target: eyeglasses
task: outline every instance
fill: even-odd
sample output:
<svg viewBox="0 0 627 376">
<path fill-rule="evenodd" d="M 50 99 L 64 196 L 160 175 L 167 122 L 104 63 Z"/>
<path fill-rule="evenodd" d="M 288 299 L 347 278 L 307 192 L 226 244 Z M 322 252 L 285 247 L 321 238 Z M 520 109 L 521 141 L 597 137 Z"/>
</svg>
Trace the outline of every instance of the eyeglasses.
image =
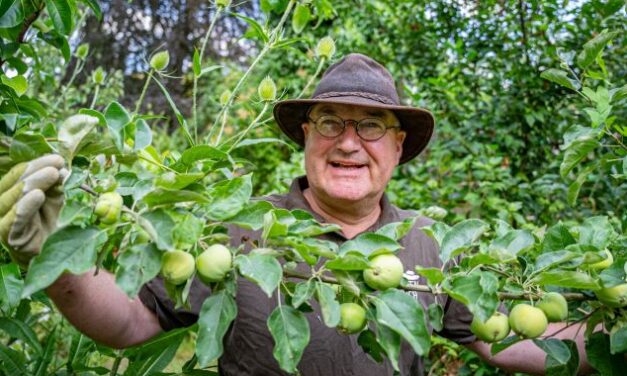
<svg viewBox="0 0 627 376">
<path fill-rule="evenodd" d="M 388 129 L 399 129 L 400 125 L 392 126 L 387 126 L 382 120 L 374 118 L 366 118 L 358 121 L 350 119 L 345 120 L 335 115 L 324 115 L 315 120 L 313 119 L 307 113 L 307 118 L 313 123 L 315 128 L 323 137 L 330 138 L 335 138 L 339 136 L 345 131 L 347 124 L 352 123 L 355 127 L 357 135 L 362 139 L 366 141 L 376 141 L 383 137 Z"/>
</svg>

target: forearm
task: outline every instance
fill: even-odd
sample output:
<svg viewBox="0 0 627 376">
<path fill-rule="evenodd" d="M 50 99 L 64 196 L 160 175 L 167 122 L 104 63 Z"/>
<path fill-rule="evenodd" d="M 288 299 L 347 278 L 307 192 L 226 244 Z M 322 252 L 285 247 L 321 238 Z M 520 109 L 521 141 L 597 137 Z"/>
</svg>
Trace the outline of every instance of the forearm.
<svg viewBox="0 0 627 376">
<path fill-rule="evenodd" d="M 93 339 L 108 346 L 119 348 L 128 347 L 145 341 L 158 334 L 161 330 L 156 315 L 142 304 L 139 298 L 131 299 L 115 285 L 114 276 L 106 271 L 100 270 L 96 276 L 93 270 L 81 275 L 64 274 L 52 285 L 47 288 L 46 292 L 69 322 L 84 334 Z"/>
<path fill-rule="evenodd" d="M 532 374 L 544 374 L 546 353 L 532 342 L 532 340 L 524 340 L 500 352 L 493 357 L 490 353 L 490 345 L 484 342 L 478 341 L 466 346 L 470 349 L 476 352 L 489 363 L 505 371 L 512 372 L 522 372 Z M 579 358 L 579 374 L 586 374 L 592 371 L 587 361 L 585 350 L 584 333 L 586 328 L 585 323 L 579 323 L 571 325 L 567 327 L 565 323 L 558 323 L 554 324 L 550 324 L 542 338 L 570 339 L 576 342 Z"/>
</svg>

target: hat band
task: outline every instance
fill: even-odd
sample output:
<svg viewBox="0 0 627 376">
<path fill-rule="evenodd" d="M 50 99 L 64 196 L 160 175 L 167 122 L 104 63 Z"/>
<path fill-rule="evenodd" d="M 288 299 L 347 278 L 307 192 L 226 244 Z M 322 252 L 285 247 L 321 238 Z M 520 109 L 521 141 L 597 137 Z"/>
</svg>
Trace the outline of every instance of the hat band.
<svg viewBox="0 0 627 376">
<path fill-rule="evenodd" d="M 379 102 L 383 104 L 394 105 L 398 105 L 387 97 L 380 95 L 372 93 L 362 92 L 329 92 L 325 93 L 322 93 L 311 99 L 321 99 L 338 97 L 355 96 L 373 100 Z"/>
</svg>

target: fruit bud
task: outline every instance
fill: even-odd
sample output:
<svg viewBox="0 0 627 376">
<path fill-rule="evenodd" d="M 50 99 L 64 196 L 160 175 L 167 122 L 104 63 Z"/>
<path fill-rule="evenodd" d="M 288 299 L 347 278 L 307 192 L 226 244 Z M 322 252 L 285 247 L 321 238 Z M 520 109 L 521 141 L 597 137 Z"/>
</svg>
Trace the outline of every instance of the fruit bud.
<svg viewBox="0 0 627 376">
<path fill-rule="evenodd" d="M 89 44 L 85 43 L 80 45 L 79 45 L 76 51 L 76 56 L 80 59 L 84 61 L 87 56 L 89 51 Z"/>
<path fill-rule="evenodd" d="M 335 54 L 336 48 L 335 43 L 333 39 L 329 37 L 323 37 L 318 43 L 316 47 L 315 52 L 318 57 L 322 57 L 328 59 L 329 59 Z"/>
<path fill-rule="evenodd" d="M 437 220 L 441 220 L 446 217 L 447 213 L 447 210 L 438 206 L 430 206 L 424 210 L 424 215 L 432 219 Z"/>
<path fill-rule="evenodd" d="M 216 0 L 216 2 L 215 2 L 218 7 L 222 7 L 226 8 L 226 7 L 230 6 L 232 1 L 230 0 Z"/>
<path fill-rule="evenodd" d="M 102 68 L 103 67 L 99 67 L 93 72 L 92 77 L 93 82 L 97 84 L 98 85 L 102 84 L 105 78 L 105 73 Z"/>
<path fill-rule="evenodd" d="M 227 89 L 221 94 L 219 98 L 219 102 L 221 106 L 225 106 L 228 102 L 229 99 L 231 95 L 231 91 Z"/>
<path fill-rule="evenodd" d="M 263 101 L 274 101 L 276 98 L 276 90 L 277 92 L 276 86 L 273 80 L 269 76 L 262 80 L 258 87 L 258 93 L 260 97 Z"/>
<path fill-rule="evenodd" d="M 150 67 L 155 70 L 158 71 L 162 71 L 166 68 L 169 63 L 170 56 L 168 51 L 161 51 L 152 56 L 150 60 Z"/>
</svg>

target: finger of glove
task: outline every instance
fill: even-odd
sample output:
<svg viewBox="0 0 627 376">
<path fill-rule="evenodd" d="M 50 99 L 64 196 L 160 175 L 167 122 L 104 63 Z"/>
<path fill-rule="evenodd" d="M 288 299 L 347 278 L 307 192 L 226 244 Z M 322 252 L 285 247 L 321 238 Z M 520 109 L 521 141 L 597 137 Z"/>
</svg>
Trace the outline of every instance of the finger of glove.
<svg viewBox="0 0 627 376">
<path fill-rule="evenodd" d="M 26 169 L 23 174 L 23 179 L 41 170 L 50 167 L 59 170 L 63 168 L 65 163 L 63 159 L 60 155 L 54 154 L 49 154 L 28 162 Z"/>
<path fill-rule="evenodd" d="M 26 163 L 20 163 L 11 168 L 0 180 L 0 192 L 5 192 L 13 186 L 19 181 L 21 177 L 28 167 Z"/>
<path fill-rule="evenodd" d="M 24 179 L 24 187 L 23 192 L 25 193 L 29 192 L 33 190 L 37 190 L 46 191 L 52 187 L 58 184 L 60 178 L 60 174 L 59 170 L 53 167 L 45 167 L 38 170 Z"/>
<path fill-rule="evenodd" d="M 18 200 L 22 194 L 24 185 L 23 182 L 19 182 L 14 185 L 9 189 L 0 195 L 0 216 L 4 216 L 7 212 L 8 213 Z"/>
<path fill-rule="evenodd" d="M 9 232 L 8 242 L 9 246 L 16 248 L 18 250 L 30 241 L 41 225 L 39 221 L 33 221 L 34 217 L 39 214 L 39 210 L 46 201 L 46 197 L 43 191 L 36 189 L 25 194 L 16 204 L 15 218 Z"/>
<path fill-rule="evenodd" d="M 8 238 L 10 230 L 15 220 L 16 214 L 16 206 L 14 205 L 8 213 L 0 218 L 0 238 L 4 243 L 8 245 Z"/>
</svg>

